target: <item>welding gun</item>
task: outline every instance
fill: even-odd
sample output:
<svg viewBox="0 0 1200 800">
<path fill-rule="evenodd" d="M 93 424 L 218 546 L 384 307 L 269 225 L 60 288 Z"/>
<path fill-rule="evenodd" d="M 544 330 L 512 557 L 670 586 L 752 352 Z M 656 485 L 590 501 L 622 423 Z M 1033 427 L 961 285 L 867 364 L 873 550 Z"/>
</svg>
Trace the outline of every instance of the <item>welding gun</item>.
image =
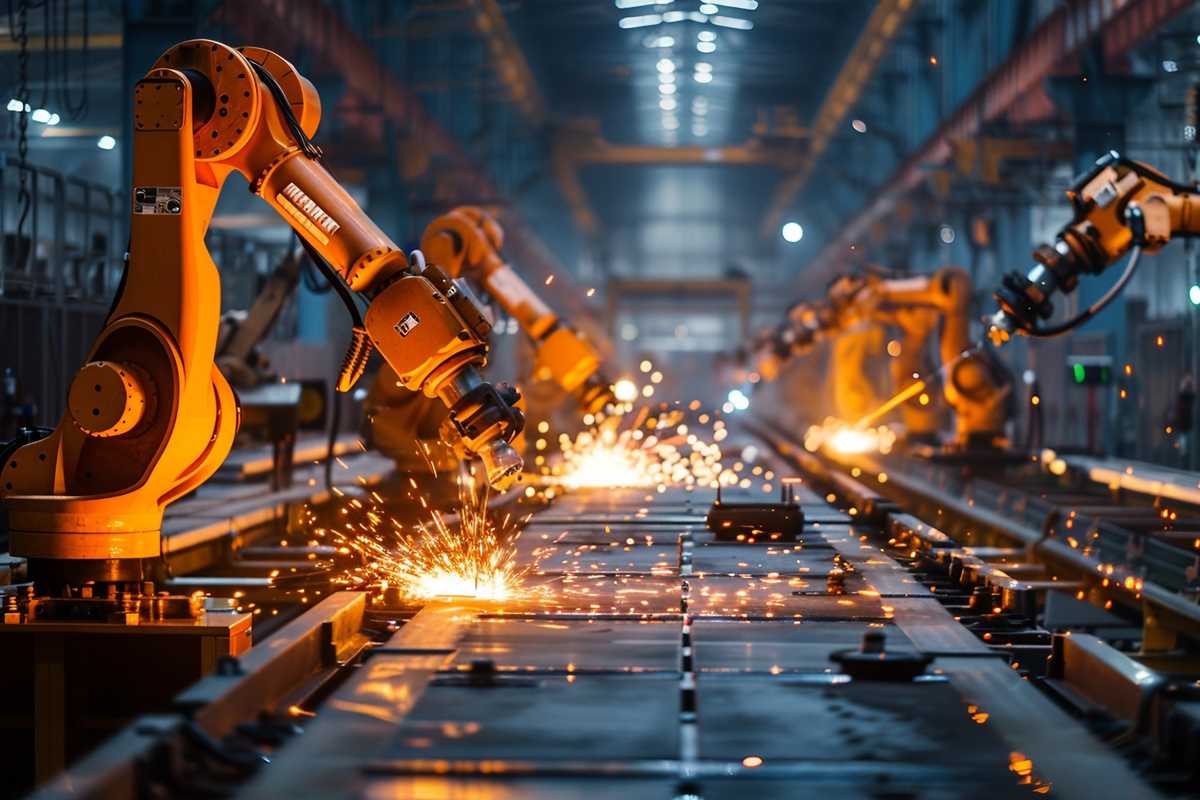
<svg viewBox="0 0 1200 800">
<path fill-rule="evenodd" d="M 1056 235 L 1053 245 L 1042 245 L 1034 252 L 1035 266 L 1024 274 L 1014 271 L 1006 275 L 994 296 L 1000 308 L 989 318 L 988 336 L 998 347 L 1016 333 L 1038 337 L 1060 335 L 1081 325 L 1108 305 L 1133 277 L 1142 253 L 1155 253 L 1172 238 L 1200 235 L 1200 198 L 1195 187 L 1174 182 L 1151 167 L 1111 151 L 1097 161 L 1092 170 L 1080 177 L 1067 193 L 1074 211 L 1073 219 Z M 1052 297 L 1056 292 L 1068 294 L 1075 290 L 1082 275 L 1100 274 L 1126 253 L 1132 253 L 1123 274 L 1099 300 L 1067 321 L 1052 325 L 1043 324 L 1053 313 Z"/>
</svg>

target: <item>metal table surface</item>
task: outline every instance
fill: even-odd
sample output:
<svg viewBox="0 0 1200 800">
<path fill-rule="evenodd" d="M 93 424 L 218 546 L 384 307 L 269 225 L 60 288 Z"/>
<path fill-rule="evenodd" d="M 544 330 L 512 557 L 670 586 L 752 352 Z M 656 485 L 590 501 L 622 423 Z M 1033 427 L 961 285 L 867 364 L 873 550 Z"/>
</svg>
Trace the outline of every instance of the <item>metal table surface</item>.
<svg viewBox="0 0 1200 800">
<path fill-rule="evenodd" d="M 528 582 L 546 595 L 497 607 L 475 602 L 432 604 L 420 613 L 328 699 L 304 734 L 284 748 L 239 797 L 490 798 L 783 798 L 812 797 L 921 799 L 1029 797 L 1052 786 L 1054 796 L 1155 796 L 1117 759 L 1007 666 L 877 547 L 861 538 L 868 529 L 803 488 L 799 495 L 809 519 L 802 543 L 741 544 L 716 542 L 702 522 L 711 492 L 616 490 L 570 493 L 533 518 L 518 543 L 518 557 L 532 568 Z M 884 631 L 889 647 L 916 647 L 938 655 L 926 676 L 914 683 L 849 680 L 828 658 L 834 650 L 857 647 L 865 631 Z M 852 567 L 839 591 L 826 582 L 836 559 Z M 1038 733 L 1039 717 L 1058 729 Z"/>
</svg>

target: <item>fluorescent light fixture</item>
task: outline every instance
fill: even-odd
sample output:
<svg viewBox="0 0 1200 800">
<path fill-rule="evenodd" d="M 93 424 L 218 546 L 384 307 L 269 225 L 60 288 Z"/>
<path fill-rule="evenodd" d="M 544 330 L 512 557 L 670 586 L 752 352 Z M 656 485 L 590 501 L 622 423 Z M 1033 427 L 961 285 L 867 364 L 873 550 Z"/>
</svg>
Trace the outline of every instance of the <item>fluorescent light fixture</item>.
<svg viewBox="0 0 1200 800">
<path fill-rule="evenodd" d="M 662 21 L 666 23 L 674 23 L 683 21 L 688 18 L 687 12 L 679 11 L 670 11 L 662 14 Z"/>
<path fill-rule="evenodd" d="M 660 84 L 658 89 L 661 95 L 674 95 L 676 92 L 676 86 L 672 84 Z"/>
<path fill-rule="evenodd" d="M 713 42 L 702 41 L 697 43 L 697 51 L 706 54 L 710 54 L 716 51 L 716 44 Z"/>
<path fill-rule="evenodd" d="M 679 122 L 678 119 L 672 116 L 664 116 L 662 123 L 665 130 L 672 131 L 677 130 L 679 126 Z"/>
<path fill-rule="evenodd" d="M 661 24 L 663 21 L 663 15 L 655 14 L 648 14 L 621 18 L 618 22 L 618 26 L 623 29 L 630 29 L 644 27 Z"/>
<path fill-rule="evenodd" d="M 50 112 L 46 109 L 42 108 L 37 108 L 32 111 L 31 115 L 31 119 L 35 122 L 44 124 L 48 123 L 51 118 Z"/>
<path fill-rule="evenodd" d="M 97 147 L 103 150 L 112 150 L 116 147 L 116 142 L 115 138 L 109 135 L 102 135 L 97 141 Z"/>
<path fill-rule="evenodd" d="M 715 42 L 717 37 L 715 33 L 711 31 L 702 31 L 697 34 L 697 39 L 702 42 Z"/>
<path fill-rule="evenodd" d="M 61 120 L 60 116 L 56 113 L 52 113 L 46 123 L 47 125 L 52 126 L 58 125 Z"/>
<path fill-rule="evenodd" d="M 677 107 L 677 101 L 672 97 L 661 97 L 659 103 L 659 107 L 664 111 L 674 111 Z"/>
<path fill-rule="evenodd" d="M 622 10 L 654 5 L 667 5 L 673 3 L 675 0 L 615 0 L 615 7 Z"/>
<path fill-rule="evenodd" d="M 782 226 L 781 231 L 782 238 L 789 243 L 797 243 L 803 239 L 804 233 L 803 227 L 798 223 L 794 221 L 789 221 Z"/>
<path fill-rule="evenodd" d="M 644 41 L 645 46 L 649 48 L 670 48 L 674 46 L 676 40 L 671 36 L 656 36 L 650 35 Z"/>
<path fill-rule="evenodd" d="M 710 21 L 714 25 L 733 29 L 744 30 L 750 30 L 754 27 L 752 22 L 743 19 L 724 16 L 713 16 Z"/>
<path fill-rule="evenodd" d="M 711 72 L 713 68 L 712 64 L 704 61 L 699 61 L 694 66 L 695 71 L 700 72 Z"/>
<path fill-rule="evenodd" d="M 701 14 L 712 15 L 719 13 L 719 8 L 714 4 L 705 2 L 701 4 L 698 9 Z"/>
<path fill-rule="evenodd" d="M 692 12 L 688 14 L 688 17 L 691 21 L 703 24 L 707 22 L 708 18 L 705 14 L 698 12 Z"/>
<path fill-rule="evenodd" d="M 660 74 L 658 77 L 660 83 L 665 84 L 674 84 L 676 81 L 676 76 L 673 74 Z"/>
<path fill-rule="evenodd" d="M 19 112 L 23 110 L 28 110 L 29 107 L 20 100 L 15 98 L 8 100 L 6 109 L 11 112 Z"/>
<path fill-rule="evenodd" d="M 750 11 L 756 10 L 759 5 L 758 0 L 709 0 L 712 4 L 729 8 Z"/>
<path fill-rule="evenodd" d="M 710 72 L 697 72 L 693 74 L 693 79 L 696 83 L 707 84 L 713 80 L 713 74 Z"/>
<path fill-rule="evenodd" d="M 663 58 L 656 63 L 656 68 L 658 72 L 666 74 L 667 73 L 673 73 L 675 70 L 675 64 L 671 59 Z"/>
</svg>

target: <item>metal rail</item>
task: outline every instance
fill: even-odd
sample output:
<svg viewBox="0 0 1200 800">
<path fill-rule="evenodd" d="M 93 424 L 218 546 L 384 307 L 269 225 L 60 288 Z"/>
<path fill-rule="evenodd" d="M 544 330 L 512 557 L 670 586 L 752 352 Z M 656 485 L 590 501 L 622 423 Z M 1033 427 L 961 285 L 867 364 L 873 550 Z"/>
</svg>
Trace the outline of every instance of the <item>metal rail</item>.
<svg viewBox="0 0 1200 800">
<path fill-rule="evenodd" d="M 779 430 L 769 426 L 756 426 L 756 432 L 803 470 L 831 486 L 840 496 L 860 509 L 864 515 L 888 515 L 902 507 L 944 531 L 963 534 L 970 543 L 996 538 L 1019 545 L 1031 556 L 1052 566 L 1061 577 L 1085 583 L 1084 598 L 1102 608 L 1122 607 L 1141 616 L 1146 641 L 1161 650 L 1175 646 L 1177 633 L 1200 640 L 1200 605 L 1146 578 L 1126 566 L 1105 562 L 1053 534 L 1049 526 L 1033 527 L 1026 519 L 983 505 L 961 491 L 948 491 L 905 470 L 887 469 L 866 456 L 843 464 L 806 451 Z M 844 473 L 855 466 L 873 478 L 884 472 L 886 480 L 872 489 Z"/>
</svg>

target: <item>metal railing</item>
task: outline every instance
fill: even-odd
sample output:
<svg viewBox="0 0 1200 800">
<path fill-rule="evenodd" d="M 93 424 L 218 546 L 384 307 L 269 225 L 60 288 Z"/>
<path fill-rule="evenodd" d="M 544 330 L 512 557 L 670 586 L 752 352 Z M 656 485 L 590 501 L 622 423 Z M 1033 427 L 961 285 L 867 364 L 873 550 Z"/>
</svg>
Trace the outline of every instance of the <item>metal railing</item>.
<svg viewBox="0 0 1200 800">
<path fill-rule="evenodd" d="M 119 280 L 122 265 L 126 221 L 116 194 L 106 186 L 39 166 L 28 165 L 24 168 L 31 201 L 26 209 L 19 198 L 20 166 L 0 161 L 0 231 L 3 237 L 0 249 L 0 297 L 7 299 L 47 300 L 107 304 Z M 23 212 L 25 217 L 23 227 L 19 224 Z"/>
<path fill-rule="evenodd" d="M 0 375 L 12 368 L 17 380 L 16 405 L 33 405 L 35 424 L 54 425 L 65 409 L 65 398 L 74 373 L 87 357 L 120 282 L 128 238 L 129 215 L 124 195 L 100 184 L 36 165 L 25 166 L 30 199 L 27 211 L 19 199 L 20 167 L 0 156 Z M 205 240 L 222 276 L 222 307 L 247 308 L 257 294 L 259 274 L 269 272 L 287 247 L 286 242 L 266 242 L 232 231 L 210 230 Z M 18 225 L 24 211 L 24 225 Z"/>
</svg>

